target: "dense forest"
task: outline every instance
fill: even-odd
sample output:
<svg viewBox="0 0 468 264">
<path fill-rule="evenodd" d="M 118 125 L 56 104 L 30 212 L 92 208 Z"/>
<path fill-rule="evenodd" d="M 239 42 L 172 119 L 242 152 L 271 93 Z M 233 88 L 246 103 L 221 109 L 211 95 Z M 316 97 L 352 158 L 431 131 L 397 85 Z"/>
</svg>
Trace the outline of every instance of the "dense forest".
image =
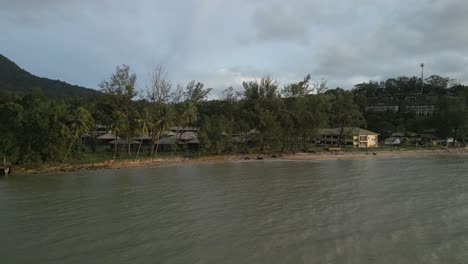
<svg viewBox="0 0 468 264">
<path fill-rule="evenodd" d="M 57 80 L 52 80 L 35 76 L 28 72 L 22 69 L 12 61 L 0 54 L 0 90 L 25 92 L 31 89 L 31 88 L 40 87 L 45 95 L 51 98 L 60 99 L 71 97 L 85 97 L 89 98 L 102 95 L 99 91 L 74 85 L 69 84 L 65 82 Z"/>
<path fill-rule="evenodd" d="M 96 152 L 105 151 L 109 157 L 145 157 L 158 155 L 158 143 L 172 127 L 197 127 L 200 145 L 196 152 L 201 153 L 262 152 L 287 152 L 308 149 L 318 128 L 356 126 L 379 132 L 384 138 L 395 132 L 419 131 L 432 128 L 441 138 L 452 137 L 463 143 L 468 133 L 468 114 L 466 106 L 468 99 L 468 87 L 438 76 L 433 76 L 424 80 L 424 92 L 439 95 L 436 114 L 423 118 L 400 112 L 368 113 L 364 111 L 368 98 L 384 93 L 393 96 L 400 96 L 418 91 L 421 87 L 421 78 L 402 77 L 379 83 L 373 82 L 358 84 L 352 90 L 328 89 L 325 82 L 313 82 L 309 74 L 302 80 L 281 86 L 273 78 L 265 77 L 256 81 L 244 82 L 241 90 L 237 91 L 231 87 L 224 90 L 222 97 L 216 100 L 208 100 L 211 89 L 194 80 L 186 85 L 173 85 L 167 78 L 163 67 L 153 69 L 151 83 L 145 91 L 138 92 L 135 86 L 137 77 L 127 65 L 118 66 L 110 78 L 99 85 L 103 96 L 91 97 L 47 97 L 41 86 L 24 92 L 0 90 L 0 154 L 17 163 L 29 163 L 77 160 Z M 127 142 L 126 147 L 117 148 L 117 145 L 100 150 L 99 143 L 92 134 L 96 124 L 105 125 L 107 130 Z M 146 134 L 151 138 L 148 144 L 135 150 L 132 146 L 133 138 Z M 175 152 L 183 153 L 186 149 L 175 147 Z M 242 138 L 237 143 L 233 137 Z M 89 136 L 83 141 L 84 134 Z"/>
<path fill-rule="evenodd" d="M 468 108 L 468 86 L 461 85 L 455 80 L 445 77 L 434 75 L 424 79 L 421 83 L 421 78 L 415 77 L 403 77 L 393 78 L 380 82 L 371 81 L 366 83 L 357 84 L 350 92 L 353 94 L 355 103 L 359 105 L 361 111 L 364 112 L 366 106 L 370 98 L 386 97 L 402 108 L 406 98 L 412 95 L 430 96 L 438 99 L 431 103 L 436 107 L 433 115 L 426 117 L 419 117 L 403 111 L 395 112 L 390 111 L 386 112 L 368 112 L 363 114 L 367 122 L 368 129 L 380 133 L 382 138 L 389 137 L 392 132 L 413 132 L 432 131 L 441 138 L 454 137 L 463 142 L 467 136 Z"/>
</svg>

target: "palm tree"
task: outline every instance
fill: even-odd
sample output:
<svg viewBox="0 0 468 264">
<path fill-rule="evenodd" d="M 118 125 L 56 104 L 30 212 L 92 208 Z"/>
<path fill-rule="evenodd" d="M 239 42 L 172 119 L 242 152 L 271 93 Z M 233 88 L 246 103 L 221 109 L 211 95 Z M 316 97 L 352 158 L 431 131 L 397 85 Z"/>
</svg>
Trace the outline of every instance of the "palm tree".
<svg viewBox="0 0 468 264">
<path fill-rule="evenodd" d="M 137 120 L 138 122 L 139 127 L 139 131 L 141 135 L 148 135 L 149 133 L 149 129 L 154 126 L 152 122 L 150 114 L 146 111 L 144 111 L 142 115 L 142 118 Z M 137 151 L 136 158 L 138 158 L 142 145 L 143 141 L 144 140 L 140 138 L 140 143 Z"/>
<path fill-rule="evenodd" d="M 173 126 L 175 117 L 171 107 L 167 105 L 163 105 L 160 110 L 158 119 L 155 123 L 154 130 L 156 133 L 156 137 L 154 141 L 153 140 L 153 145 L 151 150 L 153 153 L 153 149 L 155 149 L 155 151 L 154 155 L 156 155 L 158 150 L 159 144 L 159 140 L 161 135 L 164 131 L 168 131 Z"/>
<path fill-rule="evenodd" d="M 82 134 L 89 132 L 93 126 L 94 122 L 94 121 L 91 115 L 86 109 L 82 107 L 78 107 L 72 114 L 72 119 L 70 124 L 70 128 L 67 130 L 71 131 L 71 141 L 67 152 L 63 160 L 64 161 L 70 153 L 73 146 L 76 141 L 80 138 Z"/>
<path fill-rule="evenodd" d="M 112 122 L 109 126 L 109 129 L 114 136 L 115 136 L 114 143 L 114 154 L 113 159 L 117 158 L 116 157 L 117 150 L 118 136 L 123 128 L 123 127 L 125 124 L 125 116 L 120 112 L 114 112 L 112 120 Z"/>
<path fill-rule="evenodd" d="M 353 95 L 351 93 L 347 93 L 342 95 L 337 95 L 333 103 L 333 113 L 332 111 L 334 121 L 340 126 L 340 130 L 338 138 L 338 147 L 341 147 L 343 138 L 344 129 L 345 125 L 355 125 L 363 123 L 364 119 L 360 111 L 358 106 L 354 103 L 353 99 Z"/>
<path fill-rule="evenodd" d="M 194 102 L 190 101 L 186 101 L 184 105 L 184 108 L 179 120 L 180 128 L 178 129 L 188 126 L 194 125 L 198 120 L 198 110 Z M 179 129 L 179 140 L 182 136 L 182 132 L 181 134 Z"/>
</svg>

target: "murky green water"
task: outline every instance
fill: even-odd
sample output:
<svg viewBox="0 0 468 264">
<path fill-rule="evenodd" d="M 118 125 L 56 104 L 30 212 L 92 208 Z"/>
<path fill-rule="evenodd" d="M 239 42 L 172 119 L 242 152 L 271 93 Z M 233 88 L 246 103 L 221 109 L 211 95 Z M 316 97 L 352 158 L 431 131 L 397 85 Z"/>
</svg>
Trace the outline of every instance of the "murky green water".
<svg viewBox="0 0 468 264">
<path fill-rule="evenodd" d="M 192 166 L 176 168 L 150 168 L 0 178 L 0 263 L 10 264 L 25 263 L 281 263 L 466 263 L 468 256 L 468 156 L 463 156 L 404 158 L 374 158 L 355 160 L 336 160 L 312 162 L 255 162 Z"/>
</svg>

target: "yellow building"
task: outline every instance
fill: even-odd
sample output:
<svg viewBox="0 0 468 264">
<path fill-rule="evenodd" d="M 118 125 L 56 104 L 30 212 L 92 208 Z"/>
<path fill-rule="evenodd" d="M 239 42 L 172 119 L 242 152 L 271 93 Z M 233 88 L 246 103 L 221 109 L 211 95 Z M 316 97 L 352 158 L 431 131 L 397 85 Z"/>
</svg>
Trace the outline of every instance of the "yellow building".
<svg viewBox="0 0 468 264">
<path fill-rule="evenodd" d="M 378 147 L 378 135 L 380 134 L 371 131 L 355 127 L 344 127 L 341 141 L 343 145 L 351 145 L 357 148 L 367 148 Z M 315 138 L 315 145 L 333 146 L 340 145 L 338 144 L 341 128 L 329 128 L 327 129 L 320 129 L 317 134 Z"/>
</svg>

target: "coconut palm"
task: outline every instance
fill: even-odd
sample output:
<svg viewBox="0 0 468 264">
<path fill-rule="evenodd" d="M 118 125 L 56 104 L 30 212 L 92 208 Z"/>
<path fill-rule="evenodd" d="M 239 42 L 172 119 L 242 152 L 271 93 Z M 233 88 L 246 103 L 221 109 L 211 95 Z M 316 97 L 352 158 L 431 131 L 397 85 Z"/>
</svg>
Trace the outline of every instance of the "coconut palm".
<svg viewBox="0 0 468 264">
<path fill-rule="evenodd" d="M 171 107 L 167 105 L 163 105 L 160 110 L 159 113 L 159 117 L 157 121 L 155 123 L 154 130 L 156 134 L 155 135 L 155 140 L 153 140 L 153 145 L 151 150 L 153 155 L 153 150 L 155 150 L 154 155 L 156 155 L 158 150 L 159 144 L 159 140 L 161 135 L 164 131 L 168 131 L 173 126 L 175 117 L 173 111 Z"/>
<path fill-rule="evenodd" d="M 184 126 L 189 126 L 195 124 L 198 120 L 198 110 L 195 104 L 196 103 L 190 102 L 192 101 L 187 101 L 184 105 L 184 110 L 181 116 L 181 125 Z"/>
<path fill-rule="evenodd" d="M 71 141 L 67 152 L 64 158 L 64 161 L 70 153 L 73 146 L 80 137 L 81 139 L 81 135 L 88 132 L 92 129 L 94 122 L 94 121 L 91 115 L 87 110 L 82 107 L 78 107 L 72 114 L 72 119 L 68 130 L 71 132 Z"/>
<path fill-rule="evenodd" d="M 149 131 L 154 125 L 151 118 L 150 113 L 149 115 L 148 111 L 144 111 L 142 114 L 141 118 L 137 120 L 138 124 L 139 132 L 141 135 L 148 135 L 149 133 Z M 144 139 L 140 139 L 140 143 L 137 151 L 136 158 L 138 158 L 142 146 L 143 140 Z"/>
<path fill-rule="evenodd" d="M 115 159 L 116 158 L 117 150 L 118 136 L 120 133 L 124 128 L 126 120 L 125 119 L 125 115 L 122 113 L 118 111 L 116 112 L 114 112 L 113 115 L 112 122 L 108 127 L 112 134 L 114 134 L 115 137 L 114 142 L 114 154 L 113 159 Z"/>
</svg>

